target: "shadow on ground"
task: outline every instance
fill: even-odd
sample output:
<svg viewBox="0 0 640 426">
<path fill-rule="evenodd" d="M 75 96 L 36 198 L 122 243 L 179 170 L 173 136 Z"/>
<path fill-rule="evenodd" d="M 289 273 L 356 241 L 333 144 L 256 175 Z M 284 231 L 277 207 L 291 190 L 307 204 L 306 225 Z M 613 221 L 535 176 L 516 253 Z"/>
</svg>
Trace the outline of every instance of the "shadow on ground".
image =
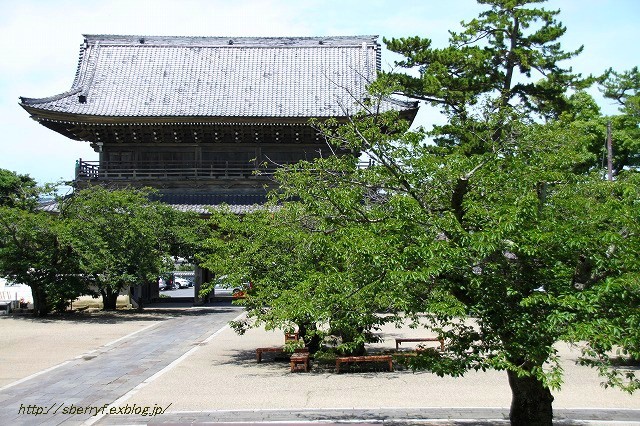
<svg viewBox="0 0 640 426">
<path fill-rule="evenodd" d="M 141 310 L 133 309 L 125 309 L 113 311 L 87 310 L 73 310 L 61 313 L 52 313 L 44 317 L 38 317 L 28 314 L 15 315 L 5 317 L 26 321 L 38 323 L 66 322 L 85 323 L 114 324 L 131 321 L 155 321 L 181 317 L 188 317 L 210 315 L 232 312 L 240 312 L 242 309 L 232 305 L 231 302 L 218 302 L 214 305 L 194 306 L 188 303 L 182 304 L 171 303 L 163 304 L 161 303 L 151 304 Z"/>
<path fill-rule="evenodd" d="M 360 377 L 367 378 L 375 378 L 382 374 L 390 378 L 399 377 L 404 374 L 409 373 L 416 374 L 409 369 L 398 362 L 394 361 L 394 370 L 389 372 L 387 362 L 372 362 L 342 364 L 340 367 L 340 372 L 336 373 L 335 364 L 335 360 L 315 360 L 311 359 L 308 372 L 297 372 L 294 374 L 323 375 L 328 374 L 338 374 L 343 375 L 356 374 Z M 220 364 L 225 365 L 231 365 L 249 369 L 260 369 L 259 375 L 270 375 L 279 376 L 290 371 L 289 354 L 285 353 L 263 352 L 261 363 L 257 363 L 255 350 L 245 349 L 234 350 L 227 361 Z M 424 374 L 432 374 L 424 370 Z"/>
</svg>

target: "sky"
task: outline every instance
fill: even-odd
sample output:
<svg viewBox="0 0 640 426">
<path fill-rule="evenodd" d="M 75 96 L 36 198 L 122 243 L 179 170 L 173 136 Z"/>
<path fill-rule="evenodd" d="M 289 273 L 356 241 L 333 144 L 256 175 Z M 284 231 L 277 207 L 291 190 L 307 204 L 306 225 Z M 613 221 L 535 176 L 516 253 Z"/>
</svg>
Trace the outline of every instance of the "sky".
<svg viewBox="0 0 640 426">
<path fill-rule="evenodd" d="M 36 123 L 18 104 L 19 96 L 39 98 L 58 94 L 70 89 L 78 63 L 79 47 L 85 34 L 160 35 L 191 36 L 309 36 L 376 35 L 383 37 L 404 37 L 417 35 L 433 39 L 433 47 L 444 47 L 448 39 L 448 30 L 459 31 L 461 21 L 470 21 L 485 8 L 472 0 L 228 0 L 0 0 L 0 130 L 0 167 L 22 174 L 28 174 L 41 184 L 72 180 L 76 159 L 98 160 L 88 142 L 73 141 Z M 622 72 L 640 64 L 640 0 L 550 0 L 543 6 L 550 10 L 561 9 L 559 19 L 568 29 L 561 41 L 565 50 L 574 50 L 584 44 L 584 52 L 567 64 L 582 75 L 599 74 L 609 67 Z M 424 106 L 416 121 L 427 128 L 434 118 Z M 382 62 L 384 70 L 392 68 L 394 57 L 389 52 L 383 51 Z M 616 113 L 616 107 L 609 101 L 597 99 L 606 114 Z"/>
</svg>

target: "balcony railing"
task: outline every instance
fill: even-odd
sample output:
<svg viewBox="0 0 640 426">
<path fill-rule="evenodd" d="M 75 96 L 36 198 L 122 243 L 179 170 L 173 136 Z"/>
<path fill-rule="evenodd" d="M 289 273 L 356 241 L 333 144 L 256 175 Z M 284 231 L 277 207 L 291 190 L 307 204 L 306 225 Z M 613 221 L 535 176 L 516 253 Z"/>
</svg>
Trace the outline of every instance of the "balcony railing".
<svg viewBox="0 0 640 426">
<path fill-rule="evenodd" d="M 75 180 L 82 180 L 196 180 L 219 179 L 246 179 L 251 178 L 255 179 L 266 178 L 272 175 L 279 165 L 269 164 L 254 165 L 254 163 L 225 161 L 201 165 L 184 163 L 132 162 L 110 162 L 86 161 L 79 159 L 76 164 Z M 357 167 L 362 168 L 370 166 L 369 162 L 360 162 Z"/>
<path fill-rule="evenodd" d="M 255 166 L 251 163 L 241 162 L 232 162 L 228 161 L 209 164 L 205 166 L 201 165 L 180 163 L 134 162 L 104 162 L 79 160 L 76 165 L 76 180 L 91 180 L 95 179 L 114 180 L 196 180 L 234 178 L 257 178 L 272 175 L 277 166 Z"/>
</svg>

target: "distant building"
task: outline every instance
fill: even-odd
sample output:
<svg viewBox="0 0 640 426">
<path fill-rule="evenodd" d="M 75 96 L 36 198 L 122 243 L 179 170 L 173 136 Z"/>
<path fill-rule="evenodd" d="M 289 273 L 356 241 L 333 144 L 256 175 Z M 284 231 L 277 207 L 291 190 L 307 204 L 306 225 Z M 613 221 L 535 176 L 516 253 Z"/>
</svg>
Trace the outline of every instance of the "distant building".
<svg viewBox="0 0 640 426">
<path fill-rule="evenodd" d="M 89 184 L 104 184 L 112 187 L 147 186 L 157 189 L 160 200 L 181 209 L 207 213 L 210 206 L 226 204 L 239 214 L 265 202 L 266 188 L 274 186 L 269 176 L 277 166 L 315 158 L 331 152 L 324 139 L 309 123 L 311 118 L 345 120 L 351 115 L 362 110 L 367 94 L 367 84 L 375 79 L 382 63 L 377 36 L 252 38 L 248 37 L 166 37 L 87 35 L 80 49 L 79 63 L 71 89 L 61 94 L 39 99 L 20 97 L 20 105 L 40 124 L 72 139 L 88 142 L 99 155 L 99 161 L 77 160 L 74 186 L 79 189 Z M 380 106 L 382 110 L 397 110 L 410 121 L 416 116 L 417 104 L 387 98 Z M 206 271 L 196 270 L 196 289 L 210 278 Z M 146 289 L 142 298 L 152 298 L 155 291 Z"/>
<path fill-rule="evenodd" d="M 270 182 L 269 175 L 278 164 L 287 164 L 328 154 L 327 142 L 308 124 L 311 118 L 344 118 L 362 109 L 361 103 L 367 97 L 366 85 L 375 79 L 380 67 L 380 48 L 376 36 L 251 38 L 245 37 L 161 37 L 86 35 L 74 81 L 69 91 L 46 98 L 20 98 L 20 105 L 39 123 L 72 139 L 89 142 L 99 156 L 99 161 L 77 160 L 75 186 L 82 187 L 89 183 L 101 183 L 113 186 L 150 186 L 158 189 L 162 200 L 188 209 L 223 203 L 239 207 L 262 202 Z M 417 104 L 388 99 L 381 107 L 402 111 L 409 120 L 416 116 Z"/>
</svg>

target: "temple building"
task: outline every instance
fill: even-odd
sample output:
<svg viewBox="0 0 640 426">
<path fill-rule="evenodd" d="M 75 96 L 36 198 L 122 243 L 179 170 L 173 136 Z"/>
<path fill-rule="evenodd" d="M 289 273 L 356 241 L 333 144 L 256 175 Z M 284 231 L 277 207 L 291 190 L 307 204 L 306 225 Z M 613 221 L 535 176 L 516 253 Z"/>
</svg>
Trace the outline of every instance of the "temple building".
<svg viewBox="0 0 640 426">
<path fill-rule="evenodd" d="M 89 143 L 96 152 L 98 161 L 78 159 L 73 185 L 77 188 L 100 184 L 116 187 L 134 186 L 156 188 L 160 200 L 181 209 L 208 213 L 208 207 L 223 204 L 240 213 L 264 202 L 267 190 L 273 185 L 270 175 L 277 166 L 331 154 L 326 141 L 309 122 L 311 118 L 344 120 L 362 110 L 367 94 L 367 85 L 375 79 L 381 67 L 381 48 L 375 36 L 331 37 L 165 37 L 98 35 L 85 35 L 73 84 L 67 92 L 43 98 L 20 98 L 20 105 L 40 124 L 72 139 Z M 417 112 L 417 104 L 389 98 L 380 105 L 381 110 L 395 110 L 411 121 Z"/>
<path fill-rule="evenodd" d="M 157 189 L 163 201 L 184 207 L 222 204 L 244 206 L 262 202 L 270 183 L 269 174 L 277 166 L 330 153 L 323 137 L 309 124 L 309 119 L 344 118 L 361 110 L 367 84 L 375 79 L 381 63 L 380 48 L 376 36 L 294 38 L 166 37 L 85 35 L 80 50 L 79 63 L 71 89 L 63 93 L 45 98 L 20 98 L 20 105 L 39 123 L 72 139 L 89 142 L 98 155 L 98 161 L 77 160 L 74 185 L 78 187 L 98 183 L 114 186 L 149 186 Z M 396 109 L 412 119 L 417 111 L 417 104 L 388 99 L 382 105 L 382 109 Z"/>
</svg>

